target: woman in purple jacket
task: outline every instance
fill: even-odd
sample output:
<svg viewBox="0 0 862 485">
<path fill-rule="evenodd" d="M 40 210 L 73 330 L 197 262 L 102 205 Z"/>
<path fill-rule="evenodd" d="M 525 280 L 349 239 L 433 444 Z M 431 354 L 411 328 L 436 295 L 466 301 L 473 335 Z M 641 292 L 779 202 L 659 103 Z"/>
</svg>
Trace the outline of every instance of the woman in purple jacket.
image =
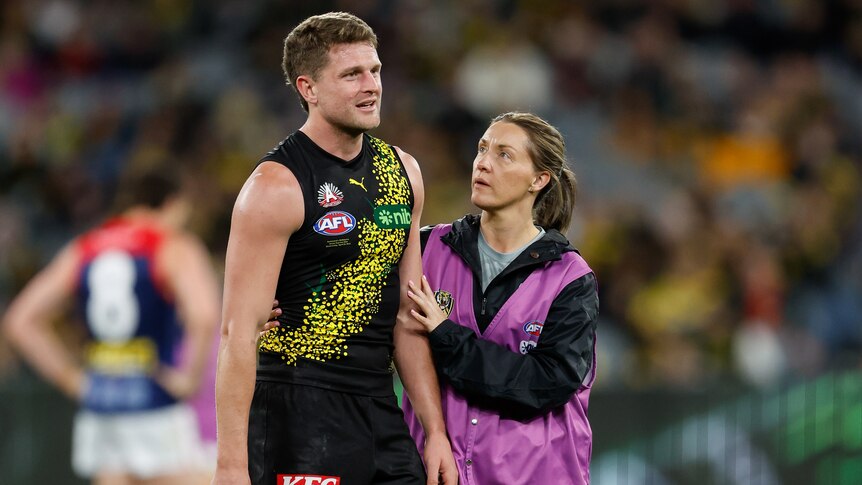
<svg viewBox="0 0 862 485">
<path fill-rule="evenodd" d="M 588 484 L 592 437 L 587 415 L 588 398 L 595 375 L 595 334 L 598 309 L 597 282 L 589 266 L 563 235 L 571 219 L 575 193 L 575 176 L 567 167 L 564 140 L 558 131 L 541 118 L 527 113 L 506 113 L 495 118 L 479 142 L 473 166 L 471 201 L 483 212 L 423 231 L 423 281 L 409 283 L 409 294 L 419 309 L 412 314 L 428 331 L 436 368 L 441 381 L 443 410 L 462 485 L 514 484 Z M 405 395 L 404 411 L 420 451 L 424 444 L 422 430 Z"/>
</svg>

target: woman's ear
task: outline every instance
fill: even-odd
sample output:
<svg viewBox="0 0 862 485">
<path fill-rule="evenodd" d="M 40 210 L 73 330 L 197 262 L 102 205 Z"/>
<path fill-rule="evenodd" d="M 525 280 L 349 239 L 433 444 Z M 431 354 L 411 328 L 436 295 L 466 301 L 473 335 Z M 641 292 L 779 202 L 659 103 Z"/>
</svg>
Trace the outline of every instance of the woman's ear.
<svg viewBox="0 0 862 485">
<path fill-rule="evenodd" d="M 539 192 L 546 186 L 547 186 L 551 179 L 549 171 L 541 171 L 536 173 L 536 175 L 529 189 L 529 193 L 535 193 Z"/>
</svg>

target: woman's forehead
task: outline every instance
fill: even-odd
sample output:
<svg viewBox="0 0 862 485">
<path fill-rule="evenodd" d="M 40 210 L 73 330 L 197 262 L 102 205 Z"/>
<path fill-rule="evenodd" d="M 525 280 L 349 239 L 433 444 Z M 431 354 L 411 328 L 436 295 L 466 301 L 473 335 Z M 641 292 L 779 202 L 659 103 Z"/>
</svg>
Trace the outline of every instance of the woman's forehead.
<svg viewBox="0 0 862 485">
<path fill-rule="evenodd" d="M 515 124 L 501 121 L 490 125 L 482 137 L 482 141 L 495 145 L 506 145 L 521 150 L 524 148 L 529 140 L 527 134 L 522 128 Z"/>
</svg>

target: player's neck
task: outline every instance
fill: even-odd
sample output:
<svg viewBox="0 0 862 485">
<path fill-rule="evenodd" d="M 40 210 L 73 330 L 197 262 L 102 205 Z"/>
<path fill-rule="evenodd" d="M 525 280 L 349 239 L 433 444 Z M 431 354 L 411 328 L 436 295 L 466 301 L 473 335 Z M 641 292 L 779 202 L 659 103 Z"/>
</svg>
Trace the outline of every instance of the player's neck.
<svg viewBox="0 0 862 485">
<path fill-rule="evenodd" d="M 121 218 L 126 220 L 153 223 L 160 223 L 160 218 L 158 212 L 145 206 L 134 206 L 124 211 L 120 216 Z"/>
<path fill-rule="evenodd" d="M 178 229 L 181 223 L 176 220 L 177 216 L 170 210 L 166 208 L 158 209 L 154 209 L 144 206 L 134 206 L 123 212 L 120 217 L 125 220 L 143 224 L 160 226 L 164 228 Z"/>
<path fill-rule="evenodd" d="M 363 138 L 362 133 L 347 132 L 325 121 L 315 120 L 310 117 L 300 129 L 305 134 L 316 144 L 327 152 L 346 161 L 354 159 L 361 151 Z"/>
</svg>

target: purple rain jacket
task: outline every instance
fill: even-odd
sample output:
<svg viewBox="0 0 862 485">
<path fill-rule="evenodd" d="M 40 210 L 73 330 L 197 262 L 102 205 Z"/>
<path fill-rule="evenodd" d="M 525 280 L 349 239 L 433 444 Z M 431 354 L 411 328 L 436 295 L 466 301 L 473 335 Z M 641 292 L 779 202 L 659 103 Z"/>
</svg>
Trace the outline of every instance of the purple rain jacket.
<svg viewBox="0 0 862 485">
<path fill-rule="evenodd" d="M 443 413 L 462 485 L 517 484 L 589 484 L 592 434 L 587 417 L 588 396 L 595 377 L 595 330 L 598 308 L 595 276 L 584 260 L 559 232 L 552 230 L 521 253 L 482 293 L 478 276 L 481 271 L 477 249 L 478 216 L 467 216 L 450 225 L 438 225 L 429 232 L 423 229 L 423 238 L 428 237 L 423 252 L 423 269 L 442 306 L 450 311 L 448 319 L 428 335 L 441 385 Z M 424 434 L 405 393 L 403 401 L 406 421 L 421 453 L 424 449 Z"/>
</svg>

